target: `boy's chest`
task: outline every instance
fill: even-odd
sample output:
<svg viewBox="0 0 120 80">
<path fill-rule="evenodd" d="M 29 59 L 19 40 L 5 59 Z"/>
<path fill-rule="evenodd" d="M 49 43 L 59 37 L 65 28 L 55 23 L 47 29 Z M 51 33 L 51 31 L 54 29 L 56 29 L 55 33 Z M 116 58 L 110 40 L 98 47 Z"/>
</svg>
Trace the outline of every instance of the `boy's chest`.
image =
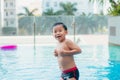
<svg viewBox="0 0 120 80">
<path fill-rule="evenodd" d="M 69 48 L 67 44 L 59 44 L 57 47 L 57 49 L 62 49 L 69 50 Z"/>
</svg>

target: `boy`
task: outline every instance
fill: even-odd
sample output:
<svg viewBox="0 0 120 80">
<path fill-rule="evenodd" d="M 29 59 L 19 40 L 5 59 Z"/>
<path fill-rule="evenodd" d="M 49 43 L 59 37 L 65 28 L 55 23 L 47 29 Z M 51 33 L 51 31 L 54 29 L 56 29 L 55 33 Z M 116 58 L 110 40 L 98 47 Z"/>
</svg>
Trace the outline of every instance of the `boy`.
<svg viewBox="0 0 120 80">
<path fill-rule="evenodd" d="M 62 24 L 64 23 L 59 22 L 57 24 L 56 22 L 53 26 L 53 35 L 58 42 L 57 46 L 54 52 L 55 57 L 56 56 L 58 60 L 59 68 L 61 69 L 62 73 L 61 77 L 62 79 L 63 80 L 78 80 L 79 76 L 79 72 L 74 61 L 73 55 L 76 54 L 81 53 L 81 49 L 78 47 L 80 46 L 78 46 L 70 40 L 65 38 L 67 37 L 66 36 L 68 32 L 67 33 L 67 29 L 66 25 Z"/>
</svg>

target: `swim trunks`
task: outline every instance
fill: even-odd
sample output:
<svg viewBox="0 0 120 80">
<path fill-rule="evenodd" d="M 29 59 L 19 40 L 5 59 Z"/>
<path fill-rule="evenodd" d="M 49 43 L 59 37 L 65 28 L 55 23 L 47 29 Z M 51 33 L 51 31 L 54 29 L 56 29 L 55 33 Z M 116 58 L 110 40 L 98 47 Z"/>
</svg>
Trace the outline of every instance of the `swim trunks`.
<svg viewBox="0 0 120 80">
<path fill-rule="evenodd" d="M 76 78 L 74 79 L 78 80 L 79 76 L 79 72 L 77 68 L 78 67 L 74 67 L 67 70 L 64 70 L 62 73 L 61 77 L 63 80 L 67 80 L 71 78 Z"/>
</svg>

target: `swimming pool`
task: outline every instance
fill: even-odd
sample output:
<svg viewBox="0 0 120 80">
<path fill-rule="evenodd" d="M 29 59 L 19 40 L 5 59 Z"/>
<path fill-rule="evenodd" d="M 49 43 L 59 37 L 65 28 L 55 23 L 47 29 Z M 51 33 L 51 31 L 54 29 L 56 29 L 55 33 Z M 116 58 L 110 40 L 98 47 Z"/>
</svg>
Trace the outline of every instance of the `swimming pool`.
<svg viewBox="0 0 120 80">
<path fill-rule="evenodd" d="M 59 80 L 61 72 L 60 71 L 58 67 L 57 61 L 55 57 L 53 55 L 54 46 L 38 46 L 36 47 L 36 51 L 34 51 L 34 47 L 32 46 L 18 46 L 18 49 L 13 51 L 0 51 L 0 80 Z M 81 46 L 83 52 L 81 53 L 83 54 L 75 55 L 75 60 L 78 67 L 80 71 L 80 80 L 120 80 L 120 74 L 118 74 L 120 71 L 120 62 L 118 61 L 110 61 L 109 58 L 109 53 L 108 46 L 99 45 L 95 46 L 88 46 L 84 45 L 86 46 Z"/>
</svg>

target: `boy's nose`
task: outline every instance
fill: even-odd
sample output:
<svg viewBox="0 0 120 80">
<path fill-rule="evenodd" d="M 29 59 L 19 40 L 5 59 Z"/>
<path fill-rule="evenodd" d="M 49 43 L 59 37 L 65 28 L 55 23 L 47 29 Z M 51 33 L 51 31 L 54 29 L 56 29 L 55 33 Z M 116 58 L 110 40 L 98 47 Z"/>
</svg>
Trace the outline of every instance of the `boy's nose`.
<svg viewBox="0 0 120 80">
<path fill-rule="evenodd" d="M 59 34 L 59 32 L 56 33 Z"/>
</svg>

